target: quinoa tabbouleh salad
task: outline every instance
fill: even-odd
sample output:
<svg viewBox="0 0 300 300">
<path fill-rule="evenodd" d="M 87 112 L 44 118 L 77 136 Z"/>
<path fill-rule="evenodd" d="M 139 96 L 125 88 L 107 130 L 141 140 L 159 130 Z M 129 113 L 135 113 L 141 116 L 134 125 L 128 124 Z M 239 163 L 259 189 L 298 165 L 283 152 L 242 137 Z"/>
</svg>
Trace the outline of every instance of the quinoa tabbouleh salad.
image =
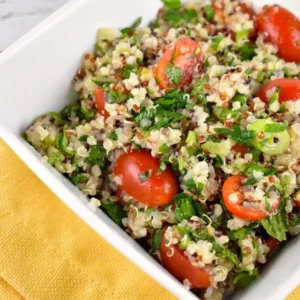
<svg viewBox="0 0 300 300">
<path fill-rule="evenodd" d="M 26 140 L 42 155 L 43 159 L 62 173 L 90 199 L 89 205 L 93 209 L 101 208 L 133 238 L 137 240 L 177 278 L 197 295 L 205 299 L 221 299 L 225 291 L 244 288 L 257 278 L 260 270 L 286 241 L 300 232 L 300 65 L 300 22 L 292 13 L 277 5 L 263 7 L 255 14 L 249 2 L 226 0 L 201 0 L 182 3 L 178 0 L 164 0 L 156 18 L 149 26 L 140 28 L 141 18 L 137 19 L 131 26 L 121 29 L 109 28 L 99 29 L 95 52 L 84 53 L 82 65 L 73 81 L 79 99 L 58 113 L 48 113 L 36 119 L 25 133 Z"/>
</svg>

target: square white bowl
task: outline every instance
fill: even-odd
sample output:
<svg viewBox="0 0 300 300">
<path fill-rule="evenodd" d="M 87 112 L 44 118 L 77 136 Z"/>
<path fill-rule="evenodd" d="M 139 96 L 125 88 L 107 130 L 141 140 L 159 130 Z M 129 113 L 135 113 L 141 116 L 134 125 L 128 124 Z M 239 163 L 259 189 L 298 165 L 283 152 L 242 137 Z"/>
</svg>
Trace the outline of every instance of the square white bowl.
<svg viewBox="0 0 300 300">
<path fill-rule="evenodd" d="M 73 0 L 67 4 L 6 50 L 0 56 L 0 89 L 1 93 L 0 110 L 0 135 L 20 157 L 62 201 L 97 232 L 121 252 L 180 299 L 197 299 L 194 295 L 187 290 L 143 249 L 101 211 L 94 213 L 87 207 L 87 198 L 73 185 L 53 168 L 42 162 L 38 153 L 19 136 L 37 116 L 48 111 L 59 110 L 76 98 L 71 88 L 71 81 L 80 64 L 81 56 L 86 49 L 92 49 L 95 42 L 97 29 L 101 27 L 123 27 L 131 23 L 137 16 L 142 16 L 145 25 L 154 17 L 161 4 L 159 0 Z M 282 299 L 300 282 L 300 239 L 296 238 L 288 244 L 282 252 L 263 274 L 261 278 L 249 289 L 234 296 L 239 299 L 273 300 Z M 276 1 L 300 16 L 300 1 L 295 0 Z M 275 2 L 271 0 L 253 0 L 256 7 Z"/>
</svg>

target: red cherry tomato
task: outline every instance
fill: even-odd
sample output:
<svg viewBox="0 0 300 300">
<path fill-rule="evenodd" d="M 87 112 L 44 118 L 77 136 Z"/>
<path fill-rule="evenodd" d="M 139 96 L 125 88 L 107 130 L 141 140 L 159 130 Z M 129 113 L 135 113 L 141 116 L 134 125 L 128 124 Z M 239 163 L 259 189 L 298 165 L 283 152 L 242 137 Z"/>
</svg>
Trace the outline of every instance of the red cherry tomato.
<svg viewBox="0 0 300 300">
<path fill-rule="evenodd" d="M 134 151 L 120 155 L 115 162 L 114 170 L 114 174 L 117 178 L 120 187 L 126 194 L 131 196 L 136 200 L 150 207 L 157 206 L 162 206 L 172 201 L 174 196 L 178 193 L 178 186 L 176 178 L 172 171 L 169 167 L 161 173 L 157 174 L 160 164 L 159 158 L 153 158 L 149 151 L 143 150 L 139 151 L 135 150 Z"/>
<path fill-rule="evenodd" d="M 267 103 L 269 102 L 269 98 L 273 95 L 272 90 L 280 92 L 279 93 L 279 101 L 280 103 L 291 100 L 295 101 L 299 99 L 300 99 L 300 80 L 298 79 L 293 79 L 287 78 L 285 79 L 277 79 L 270 82 L 264 86 L 262 88 L 258 93 L 257 96 L 263 101 Z"/>
<path fill-rule="evenodd" d="M 295 201 L 296 206 L 300 209 L 300 201 Z"/>
<path fill-rule="evenodd" d="M 202 50 L 200 44 L 189 38 L 183 38 L 178 40 L 173 44 L 168 45 L 164 54 L 157 67 L 155 71 L 155 76 L 161 88 L 166 89 L 175 88 L 179 87 L 183 90 L 186 85 L 189 85 L 192 81 L 194 73 L 197 73 L 200 68 L 201 68 L 203 59 L 202 54 Z M 168 65 L 177 67 L 181 69 L 181 73 L 179 84 L 174 83 L 171 79 L 167 77 L 167 73 L 166 71 Z"/>
<path fill-rule="evenodd" d="M 300 62 L 300 22 L 298 18 L 289 11 L 277 5 L 272 6 L 267 6 L 263 7 L 262 11 L 257 15 L 257 19 L 256 23 L 258 31 L 267 35 L 267 39 L 275 46 L 278 48 L 278 56 L 287 61 L 290 61 L 298 63 Z"/>
<path fill-rule="evenodd" d="M 106 118 L 110 116 L 110 114 L 106 111 L 105 106 L 106 102 L 107 104 L 106 97 L 106 96 L 103 88 L 101 87 L 95 91 L 95 101 L 97 109 L 99 112 L 101 114 Z"/>
<path fill-rule="evenodd" d="M 280 244 L 280 242 L 276 239 L 272 237 L 268 237 L 265 241 L 265 243 L 270 249 L 266 256 L 267 260 L 269 260 L 279 246 Z"/>
<path fill-rule="evenodd" d="M 242 157 L 246 156 L 244 155 L 250 152 L 250 148 L 246 146 L 239 144 L 235 144 L 232 148 L 234 151 L 241 154 L 241 158 Z"/>
<path fill-rule="evenodd" d="M 170 247 L 166 247 L 166 240 L 165 236 L 166 226 L 163 231 L 163 235 L 159 251 L 161 260 L 163 266 L 180 281 L 182 282 L 187 278 L 191 284 L 193 288 L 208 288 L 210 285 L 210 277 L 205 271 L 194 266 L 191 263 L 188 259 L 178 247 L 178 246 L 174 245 Z M 173 254 L 170 258 L 168 255 L 173 250 Z"/>
<path fill-rule="evenodd" d="M 269 212 L 261 208 L 257 208 L 253 207 L 253 208 L 243 206 L 242 203 L 245 199 L 244 195 L 241 191 L 242 187 L 242 182 L 247 177 L 240 175 L 236 175 L 228 178 L 225 182 L 223 186 L 222 193 L 225 205 L 229 211 L 234 215 L 242 219 L 250 221 L 258 221 L 268 216 Z M 233 194 L 237 195 L 238 201 L 232 201 L 229 196 Z M 279 205 L 279 200 L 272 208 L 274 211 Z"/>
</svg>

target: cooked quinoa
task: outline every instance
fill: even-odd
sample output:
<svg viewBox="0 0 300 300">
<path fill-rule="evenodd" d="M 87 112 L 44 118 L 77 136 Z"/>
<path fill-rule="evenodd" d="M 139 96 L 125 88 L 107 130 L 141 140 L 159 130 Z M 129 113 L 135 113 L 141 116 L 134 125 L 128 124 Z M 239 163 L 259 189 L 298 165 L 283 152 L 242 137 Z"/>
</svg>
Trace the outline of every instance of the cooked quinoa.
<svg viewBox="0 0 300 300">
<path fill-rule="evenodd" d="M 280 89 L 274 88 L 268 91 L 269 103 L 260 98 L 257 94 L 266 83 L 283 78 L 300 78 L 299 64 L 281 59 L 277 54 L 278 49 L 267 41 L 264 34 L 257 33 L 251 9 L 240 1 L 222 0 L 199 0 L 180 4 L 180 0 L 165 0 L 155 20 L 147 27 L 139 27 L 140 19 L 122 30 L 111 28 L 99 29 L 94 52 L 88 52 L 83 55 L 82 65 L 72 82 L 79 98 L 58 113 L 47 113 L 35 120 L 25 133 L 26 140 L 42 155 L 42 159 L 62 173 L 90 199 L 89 205 L 92 210 L 102 209 L 133 238 L 140 242 L 150 254 L 159 260 L 174 274 L 162 256 L 170 258 L 176 254 L 183 256 L 191 266 L 209 277 L 209 284 L 195 285 L 187 275 L 173 274 L 202 299 L 221 299 L 225 291 L 245 287 L 258 276 L 261 268 L 274 256 L 273 244 L 279 249 L 285 242 L 300 232 L 300 215 L 298 207 L 300 200 L 300 100 L 279 102 Z M 156 175 L 163 182 L 165 171 L 176 180 L 176 193 L 171 199 L 159 206 L 137 199 L 123 187 L 124 179 L 115 170 L 116 161 L 123 155 L 137 152 L 149 154 L 159 162 L 159 171 L 148 170 L 139 174 L 139 183 L 134 186 L 139 192 Z M 198 63 L 191 68 L 189 77 L 184 77 L 186 70 L 176 66 L 177 44 L 187 40 L 197 45 L 189 59 L 198 59 Z M 165 78 L 160 76 L 161 63 L 171 49 L 175 49 L 170 60 L 167 64 Z M 237 207 L 249 211 L 259 212 L 260 216 L 246 217 L 237 211 Z M 97 99 L 102 92 L 106 98 L 102 108 Z M 232 179 L 236 180 L 229 191 L 224 191 Z M 189 45 L 183 51 L 189 51 Z"/>
</svg>

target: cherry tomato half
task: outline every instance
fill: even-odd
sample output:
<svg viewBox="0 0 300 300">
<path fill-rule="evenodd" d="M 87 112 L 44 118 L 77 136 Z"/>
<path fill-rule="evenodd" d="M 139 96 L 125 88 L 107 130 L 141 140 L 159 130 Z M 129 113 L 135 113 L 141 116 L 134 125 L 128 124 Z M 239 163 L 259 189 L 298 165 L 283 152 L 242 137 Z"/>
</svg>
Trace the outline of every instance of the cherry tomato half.
<svg viewBox="0 0 300 300">
<path fill-rule="evenodd" d="M 272 95 L 272 90 L 277 91 L 278 91 L 279 95 L 279 101 L 280 103 L 291 100 L 295 101 L 299 99 L 300 99 L 300 80 L 298 79 L 287 78 L 285 79 L 278 79 L 271 81 L 267 84 L 259 91 L 257 95 L 260 99 L 266 103 L 268 103 L 269 99 Z"/>
<path fill-rule="evenodd" d="M 278 240 L 272 237 L 268 237 L 265 241 L 265 243 L 270 249 L 266 256 L 267 260 L 269 260 L 277 249 L 279 247 L 280 243 Z"/>
<path fill-rule="evenodd" d="M 172 201 L 174 196 L 178 193 L 178 186 L 176 178 L 171 169 L 168 166 L 162 173 L 157 174 L 160 164 L 159 158 L 152 157 L 149 151 L 143 150 L 139 151 L 135 150 L 134 151 L 120 155 L 115 162 L 114 171 L 114 175 L 118 178 L 117 181 L 121 189 L 128 195 L 132 197 L 136 200 L 150 207 L 157 206 L 162 206 Z"/>
<path fill-rule="evenodd" d="M 190 84 L 192 81 L 194 73 L 199 71 L 202 65 L 202 50 L 200 45 L 195 41 L 189 38 L 183 38 L 178 40 L 173 44 L 168 45 L 163 56 L 158 65 L 155 71 L 155 76 L 161 88 L 166 89 L 175 88 L 179 87 L 183 90 L 185 86 Z M 167 69 L 172 67 L 180 68 L 179 82 L 174 82 L 174 77 L 171 79 L 167 77 Z"/>
<path fill-rule="evenodd" d="M 290 61 L 298 63 L 300 62 L 300 22 L 298 18 L 289 11 L 284 8 L 277 5 L 272 6 L 267 6 L 263 7 L 262 11 L 257 15 L 257 19 L 256 23 L 258 31 L 267 35 L 267 39 L 275 46 L 278 48 L 278 56 L 287 61 Z"/>
<path fill-rule="evenodd" d="M 206 288 L 210 286 L 210 277 L 205 271 L 194 266 L 191 263 L 188 259 L 179 248 L 175 245 L 167 248 L 166 243 L 165 232 L 167 228 L 166 226 L 163 231 L 163 235 L 159 251 L 161 260 L 163 266 L 180 281 L 182 282 L 187 278 L 191 284 L 193 288 Z M 170 258 L 168 255 L 173 250 L 173 254 Z"/>
<path fill-rule="evenodd" d="M 245 199 L 244 194 L 241 192 L 243 179 L 247 177 L 240 175 L 236 175 L 228 178 L 224 183 L 222 191 L 224 202 L 228 210 L 234 215 L 242 219 L 250 221 L 258 221 L 268 216 L 270 214 L 265 209 L 252 207 L 252 208 L 243 206 L 242 203 Z M 230 194 L 235 194 L 239 200 L 236 201 L 230 201 Z M 279 200 L 272 208 L 274 211 L 279 205 Z"/>
<path fill-rule="evenodd" d="M 295 201 L 296 206 L 300 209 L 300 201 Z"/>
<path fill-rule="evenodd" d="M 99 112 L 101 114 L 106 118 L 110 116 L 110 115 L 105 108 L 105 104 L 107 103 L 106 98 L 106 96 L 103 88 L 101 87 L 95 91 L 95 101 L 97 109 Z"/>
</svg>

